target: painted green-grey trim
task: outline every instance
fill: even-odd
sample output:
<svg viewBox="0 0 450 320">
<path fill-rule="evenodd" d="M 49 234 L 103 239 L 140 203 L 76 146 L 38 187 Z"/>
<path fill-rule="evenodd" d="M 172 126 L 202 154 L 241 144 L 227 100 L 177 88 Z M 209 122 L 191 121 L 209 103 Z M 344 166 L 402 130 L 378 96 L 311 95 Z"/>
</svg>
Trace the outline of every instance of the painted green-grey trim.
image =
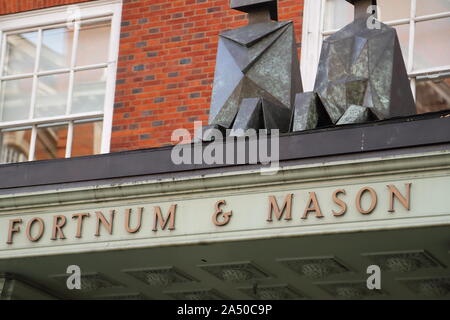
<svg viewBox="0 0 450 320">
<path fill-rule="evenodd" d="M 241 171 L 158 180 L 151 180 L 119 184 L 110 184 L 73 188 L 41 191 L 3 195 L 0 196 L 0 212 L 10 213 L 10 211 L 44 209 L 54 206 L 95 203 L 167 196 L 182 194 L 194 194 L 204 192 L 234 190 L 241 190 L 271 186 L 279 188 L 290 184 L 311 182 L 328 181 L 342 179 L 362 180 L 363 178 L 410 173 L 417 173 L 450 172 L 450 151 L 440 151 L 427 153 L 365 159 L 328 162 L 320 162 L 312 164 L 280 168 L 279 172 L 273 175 L 261 174 L 260 170 Z"/>
</svg>

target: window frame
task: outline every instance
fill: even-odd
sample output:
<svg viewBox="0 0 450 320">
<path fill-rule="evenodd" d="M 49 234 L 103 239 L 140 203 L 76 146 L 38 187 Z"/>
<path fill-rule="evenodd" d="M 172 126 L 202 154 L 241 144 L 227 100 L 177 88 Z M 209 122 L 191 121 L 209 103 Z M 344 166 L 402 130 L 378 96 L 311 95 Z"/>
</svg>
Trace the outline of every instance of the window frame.
<svg viewBox="0 0 450 320">
<path fill-rule="evenodd" d="M 337 31 L 340 29 L 330 30 L 324 30 L 325 9 L 327 0 L 305 0 L 305 4 L 303 21 L 302 48 L 301 63 L 303 84 L 305 91 L 313 91 L 319 61 L 322 44 L 324 37 Z M 382 22 L 392 27 L 400 25 L 409 25 L 409 38 L 408 59 L 405 63 L 414 98 L 416 98 L 416 80 L 421 80 L 434 79 L 442 76 L 446 76 L 450 75 L 450 65 L 414 70 L 414 56 L 416 24 L 419 22 L 428 21 L 450 17 L 450 11 L 419 16 L 416 16 L 417 8 L 417 0 L 410 0 L 411 4 L 410 13 L 408 18 L 394 20 Z"/>
<path fill-rule="evenodd" d="M 60 25 L 66 25 L 70 23 L 74 28 L 75 36 L 79 33 L 80 21 L 88 20 L 107 19 L 111 21 L 108 57 L 105 63 L 79 67 L 74 66 L 74 56 L 71 57 L 72 63 L 70 67 L 47 72 L 52 75 L 68 72 L 73 80 L 75 70 L 94 70 L 102 67 L 106 69 L 106 79 L 103 111 L 88 112 L 72 115 L 68 114 L 61 116 L 34 119 L 30 117 L 25 120 L 6 122 L 0 122 L 0 130 L 9 130 L 28 127 L 32 130 L 28 160 L 33 162 L 36 145 L 37 131 L 40 125 L 48 126 L 52 124 L 68 123 L 68 134 L 66 145 L 65 157 L 69 158 L 71 154 L 74 122 L 89 119 L 94 121 L 102 119 L 103 125 L 101 144 L 101 153 L 109 153 L 110 150 L 116 81 L 117 67 L 119 51 L 122 11 L 122 0 L 100 0 L 36 10 L 2 16 L 0 16 L 0 67 L 2 67 L 5 59 L 6 51 L 6 36 L 11 33 L 23 32 L 38 29 L 38 37 L 42 38 L 42 29 L 46 29 Z M 32 74 L 33 86 L 31 100 L 31 106 L 35 106 L 37 87 L 37 78 L 38 72 L 42 77 L 43 73 L 36 69 L 39 64 L 35 62 L 35 69 Z M 19 79 L 25 78 L 25 74 L 0 76 L 0 92 L 4 80 Z M 42 42 L 39 38 L 35 59 L 39 60 L 39 48 Z M 68 95 L 72 94 L 73 81 L 70 81 Z M 72 53 L 76 50 L 76 46 L 73 47 Z M 32 113 L 34 108 L 29 112 Z"/>
</svg>

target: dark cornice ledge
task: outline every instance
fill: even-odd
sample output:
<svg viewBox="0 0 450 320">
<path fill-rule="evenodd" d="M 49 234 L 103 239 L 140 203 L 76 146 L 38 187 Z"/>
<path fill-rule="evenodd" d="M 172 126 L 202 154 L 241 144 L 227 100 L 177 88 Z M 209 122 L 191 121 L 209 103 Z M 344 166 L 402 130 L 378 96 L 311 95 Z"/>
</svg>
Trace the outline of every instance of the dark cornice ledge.
<svg viewBox="0 0 450 320">
<path fill-rule="evenodd" d="M 423 146 L 450 144 L 450 111 L 446 111 L 357 125 L 351 125 L 320 129 L 291 134 L 280 137 L 280 162 L 312 158 L 320 158 L 341 155 L 357 154 Z M 101 180 L 165 174 L 176 174 L 182 172 L 205 169 L 217 169 L 236 166 L 237 165 L 175 165 L 171 160 L 172 147 L 156 148 L 114 153 L 95 156 L 0 165 L 0 189 L 5 189 Z"/>
</svg>

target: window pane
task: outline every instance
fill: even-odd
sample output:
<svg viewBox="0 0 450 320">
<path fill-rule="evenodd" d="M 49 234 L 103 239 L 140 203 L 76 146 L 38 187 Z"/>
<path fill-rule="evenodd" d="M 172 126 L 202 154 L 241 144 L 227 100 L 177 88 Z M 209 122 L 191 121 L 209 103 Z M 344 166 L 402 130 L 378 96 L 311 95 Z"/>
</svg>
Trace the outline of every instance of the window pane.
<svg viewBox="0 0 450 320">
<path fill-rule="evenodd" d="M 346 1 L 338 0 L 326 0 L 325 16 L 324 25 L 324 30 L 330 30 L 339 29 L 352 22 L 354 18 L 354 8 L 351 4 Z"/>
<path fill-rule="evenodd" d="M 65 158 L 65 151 L 67 136 L 67 125 L 60 125 L 58 126 L 46 127 L 42 127 L 37 129 L 37 133 L 35 155 L 34 160 L 44 160 L 61 158 Z"/>
<path fill-rule="evenodd" d="M 36 50 L 37 44 L 37 32 L 28 32 L 30 33 L 25 33 L 10 35 L 7 36 L 6 41 L 6 51 L 4 67 L 4 74 L 8 75 L 30 73 L 34 72 Z"/>
<path fill-rule="evenodd" d="M 31 133 L 31 129 L 25 129 L 21 130 L 4 132 L 1 135 L 0 163 L 8 163 L 23 162 L 28 160 L 28 156 L 30 144 Z"/>
<path fill-rule="evenodd" d="M 110 20 L 105 22 L 97 22 L 83 23 L 80 28 L 77 50 L 77 66 L 81 66 L 108 62 L 108 57 L 110 34 Z"/>
<path fill-rule="evenodd" d="M 417 109 L 418 113 L 423 113 L 444 110 L 450 109 L 450 77 L 446 78 L 418 81 L 416 83 Z"/>
<path fill-rule="evenodd" d="M 400 25 L 393 27 L 396 29 L 400 44 L 405 64 L 406 67 L 408 63 L 409 42 L 409 31 L 410 27 L 409 23 L 404 25 Z"/>
<path fill-rule="evenodd" d="M 438 13 L 442 12 L 446 12 L 450 11 L 450 1 L 448 0 L 417 0 L 417 9 L 416 16 L 420 16 L 425 15 Z"/>
<path fill-rule="evenodd" d="M 386 22 L 394 20 L 402 19 L 410 17 L 411 5 L 411 0 L 378 0 L 379 14 L 380 19 Z"/>
<path fill-rule="evenodd" d="M 441 19 L 419 22 L 416 25 L 416 35 L 414 57 L 414 70 L 450 65 L 450 41 L 449 37 L 450 33 L 450 18 Z"/>
<path fill-rule="evenodd" d="M 69 78 L 69 73 L 64 74 L 59 74 L 39 77 L 38 84 L 34 118 L 60 116 L 66 114 L 67 97 Z"/>
<path fill-rule="evenodd" d="M 41 71 L 51 70 L 63 68 L 68 68 L 70 65 L 72 48 L 73 44 L 73 31 L 66 28 L 57 28 L 53 29 L 43 30 L 42 40 L 42 44 L 40 58 L 40 63 L 39 67 Z"/>
<path fill-rule="evenodd" d="M 72 149 L 71 157 L 82 156 L 100 154 L 101 150 L 101 142 L 103 123 L 101 120 L 96 122 L 82 123 L 75 123 L 74 126 L 73 138 Z"/>
<path fill-rule="evenodd" d="M 105 91 L 106 83 L 106 69 L 97 69 L 93 70 L 79 71 L 75 73 L 72 109 L 72 113 L 79 113 L 97 111 L 102 111 L 104 106 Z"/>
<path fill-rule="evenodd" d="M 324 26 L 324 30 L 330 30 L 339 29 L 351 22 L 354 18 L 354 6 L 346 1 L 338 0 L 326 0 L 326 4 Z M 409 18 L 410 16 L 411 4 L 411 0 L 378 0 L 379 16 L 382 21 L 386 22 L 394 20 Z"/>
<path fill-rule="evenodd" d="M 25 79 L 2 81 L 2 92 L 0 104 L 2 115 L 1 119 L 5 122 L 9 121 L 13 121 L 22 120 L 28 119 L 30 107 L 31 99 L 32 84 L 33 80 L 32 78 L 25 78 Z"/>
</svg>

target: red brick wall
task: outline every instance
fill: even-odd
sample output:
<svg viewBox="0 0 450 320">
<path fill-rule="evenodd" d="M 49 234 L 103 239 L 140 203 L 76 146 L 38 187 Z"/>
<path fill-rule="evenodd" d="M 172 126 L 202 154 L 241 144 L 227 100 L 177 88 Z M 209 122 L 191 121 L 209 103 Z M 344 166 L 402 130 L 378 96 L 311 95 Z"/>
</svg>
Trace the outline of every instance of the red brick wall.
<svg viewBox="0 0 450 320">
<path fill-rule="evenodd" d="M 170 137 L 173 130 L 179 128 L 193 129 L 193 122 L 199 120 L 207 123 L 214 71 L 218 33 L 246 24 L 246 15 L 229 9 L 229 0 L 123 0 L 123 10 L 120 46 L 111 148 L 112 152 L 126 150 L 156 147 L 170 144 Z M 0 15 L 54 6 L 84 2 L 90 0 L 0 0 Z M 300 44 L 303 12 L 303 0 L 279 0 L 279 20 L 294 20 L 297 38 Z"/>
<path fill-rule="evenodd" d="M 0 15 L 7 14 L 16 13 L 26 11 L 51 7 L 55 6 L 72 4 L 77 3 L 86 2 L 92 0 L 0 0 Z"/>
<path fill-rule="evenodd" d="M 200 120 L 207 124 L 211 92 L 215 66 L 216 47 L 219 33 L 227 29 L 235 28 L 246 24 L 246 15 L 229 9 L 229 0 L 125 0 L 123 9 L 120 57 L 118 68 L 116 94 L 111 151 L 117 151 L 160 146 L 169 144 L 172 131 L 178 128 L 193 129 L 193 122 Z M 303 0 L 279 0 L 279 20 L 294 20 L 298 42 L 300 41 L 303 4 Z"/>
</svg>

